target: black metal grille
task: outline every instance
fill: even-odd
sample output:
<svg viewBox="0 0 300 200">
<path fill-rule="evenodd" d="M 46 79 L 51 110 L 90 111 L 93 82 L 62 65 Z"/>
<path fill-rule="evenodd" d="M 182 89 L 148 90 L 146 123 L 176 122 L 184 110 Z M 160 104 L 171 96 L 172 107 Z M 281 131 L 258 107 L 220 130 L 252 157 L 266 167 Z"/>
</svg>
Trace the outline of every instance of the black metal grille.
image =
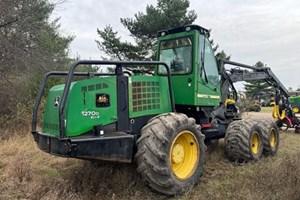
<svg viewBox="0 0 300 200">
<path fill-rule="evenodd" d="M 83 93 L 88 91 L 92 91 L 97 90 L 104 89 L 108 88 L 108 85 L 105 83 L 101 83 L 94 85 L 90 85 L 82 87 L 81 90 Z"/>
<path fill-rule="evenodd" d="M 151 81 L 145 81 L 141 82 L 132 82 L 132 100 L 133 112 L 136 112 L 149 110 L 160 109 L 160 91 L 159 82 Z"/>
</svg>

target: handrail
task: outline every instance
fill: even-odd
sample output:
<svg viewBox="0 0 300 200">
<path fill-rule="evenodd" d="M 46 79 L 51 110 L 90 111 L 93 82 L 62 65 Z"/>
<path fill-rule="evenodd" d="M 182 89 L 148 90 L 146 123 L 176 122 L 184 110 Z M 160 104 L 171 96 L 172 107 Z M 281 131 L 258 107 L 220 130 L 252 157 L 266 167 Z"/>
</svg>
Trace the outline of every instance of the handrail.
<svg viewBox="0 0 300 200">
<path fill-rule="evenodd" d="M 48 72 L 44 75 L 38 91 L 34 106 L 33 110 L 32 127 L 32 132 L 36 132 L 37 120 L 38 110 L 42 97 L 46 83 L 49 77 L 54 76 L 67 76 L 69 72 L 67 71 L 52 71 Z M 89 72 L 75 72 L 74 75 L 77 76 L 89 76 L 92 74 Z M 97 73 L 93 73 L 94 76 L 100 76 L 113 75 L 111 74 Z"/>
</svg>

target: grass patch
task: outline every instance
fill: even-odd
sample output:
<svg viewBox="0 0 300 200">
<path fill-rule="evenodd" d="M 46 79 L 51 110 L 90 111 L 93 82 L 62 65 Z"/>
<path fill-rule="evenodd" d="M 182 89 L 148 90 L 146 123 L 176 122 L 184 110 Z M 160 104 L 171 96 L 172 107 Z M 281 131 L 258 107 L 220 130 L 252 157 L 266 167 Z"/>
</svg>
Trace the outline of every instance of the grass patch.
<svg viewBox="0 0 300 200">
<path fill-rule="evenodd" d="M 271 113 L 273 109 L 273 107 L 261 107 L 261 112 L 267 112 Z"/>
</svg>

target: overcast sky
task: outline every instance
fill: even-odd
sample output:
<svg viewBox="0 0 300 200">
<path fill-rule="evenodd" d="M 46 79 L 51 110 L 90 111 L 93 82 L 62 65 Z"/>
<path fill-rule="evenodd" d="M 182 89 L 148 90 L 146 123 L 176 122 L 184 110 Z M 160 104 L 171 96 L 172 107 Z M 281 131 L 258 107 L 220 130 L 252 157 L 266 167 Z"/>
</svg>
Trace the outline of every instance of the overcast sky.
<svg viewBox="0 0 300 200">
<path fill-rule="evenodd" d="M 190 8 L 195 10 L 198 16 L 195 23 L 208 29 L 212 29 L 211 35 L 215 42 L 219 44 L 219 50 L 225 50 L 226 53 L 231 55 L 231 60 L 251 65 L 254 65 L 258 60 L 268 65 L 287 88 L 291 87 L 294 89 L 300 88 L 300 0 L 232 0 L 228 1 L 220 0 L 190 0 Z M 129 39 L 129 32 L 124 28 L 120 22 L 120 18 L 133 17 L 135 13 L 140 11 L 145 12 L 146 4 L 152 4 L 156 5 L 156 0 L 87 0 L 83 1 L 75 0 L 70 0 L 58 6 L 54 12 L 54 17 L 61 17 L 61 31 L 67 35 L 74 35 L 75 39 L 71 46 L 71 57 L 79 55 L 81 59 L 101 59 L 101 54 L 97 47 L 95 40 L 99 38 L 96 32 L 97 28 L 102 29 L 109 24 L 116 30 L 123 39 Z"/>
</svg>

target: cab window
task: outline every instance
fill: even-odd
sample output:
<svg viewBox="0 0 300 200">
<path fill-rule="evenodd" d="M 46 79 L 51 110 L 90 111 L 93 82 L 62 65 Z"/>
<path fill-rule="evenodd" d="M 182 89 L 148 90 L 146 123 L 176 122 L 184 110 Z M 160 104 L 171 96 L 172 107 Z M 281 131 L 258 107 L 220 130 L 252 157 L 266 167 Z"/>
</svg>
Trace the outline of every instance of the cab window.
<svg viewBox="0 0 300 200">
<path fill-rule="evenodd" d="M 200 35 L 199 42 L 200 43 L 199 48 L 200 56 L 199 54 L 200 62 L 200 76 L 202 79 L 216 87 L 220 86 L 219 85 L 220 78 L 217 65 L 216 60 L 213 49 L 212 50 L 211 44 L 207 38 L 206 38 L 202 35 Z"/>
<path fill-rule="evenodd" d="M 191 72 L 192 70 L 192 38 L 188 37 L 184 38 L 180 38 L 171 40 L 163 41 L 160 44 L 160 51 L 159 60 L 166 63 L 171 69 L 171 73 L 174 74 L 187 74 Z M 159 75 L 160 74 L 166 74 L 165 68 L 161 66 L 160 66 L 158 70 Z"/>
</svg>

